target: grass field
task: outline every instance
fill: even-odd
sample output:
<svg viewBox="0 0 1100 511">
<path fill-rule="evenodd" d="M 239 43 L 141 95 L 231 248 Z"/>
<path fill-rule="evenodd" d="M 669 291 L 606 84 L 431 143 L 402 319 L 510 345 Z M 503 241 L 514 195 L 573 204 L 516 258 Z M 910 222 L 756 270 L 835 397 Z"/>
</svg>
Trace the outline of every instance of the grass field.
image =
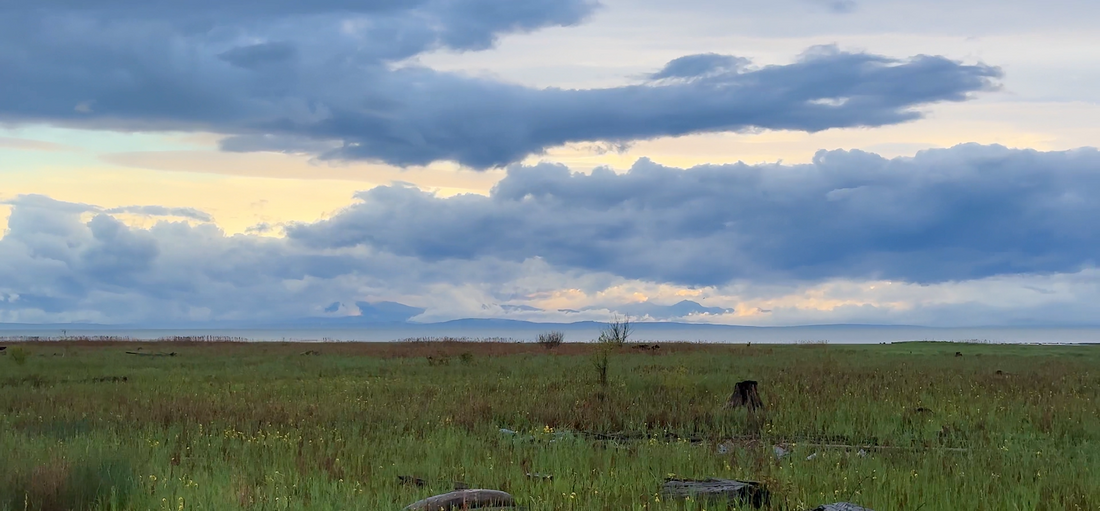
<svg viewBox="0 0 1100 511">
<path fill-rule="evenodd" d="M 617 349 L 610 353 L 607 385 L 599 384 L 594 363 L 598 346 L 566 344 L 549 351 L 535 344 L 471 343 L 314 344 L 43 342 L 9 346 L 0 360 L 0 510 L 397 510 L 420 498 L 452 490 L 456 482 L 508 491 L 528 510 L 736 510 L 724 504 L 663 499 L 658 492 L 665 477 L 749 479 L 764 482 L 771 491 L 771 510 L 803 510 L 828 502 L 849 501 L 878 510 L 1100 510 L 1100 347 L 972 345 L 925 343 L 861 346 L 797 345 L 662 345 L 659 350 Z M 736 381 L 757 379 L 767 412 L 757 416 L 723 407 Z M 170 357 L 127 355 L 125 351 L 178 354 Z M 778 460 L 773 446 L 784 445 L 791 453 Z M 400 476 L 419 478 L 424 485 L 402 484 Z"/>
</svg>

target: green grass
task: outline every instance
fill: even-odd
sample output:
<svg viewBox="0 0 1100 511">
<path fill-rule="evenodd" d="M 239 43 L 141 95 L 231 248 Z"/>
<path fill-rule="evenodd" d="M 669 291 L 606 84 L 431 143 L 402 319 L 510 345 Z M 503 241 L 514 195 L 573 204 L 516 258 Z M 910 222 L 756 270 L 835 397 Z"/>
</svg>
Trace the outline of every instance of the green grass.
<svg viewBox="0 0 1100 511">
<path fill-rule="evenodd" d="M 870 346 L 664 345 L 655 352 L 623 348 L 610 352 L 608 385 L 597 383 L 594 346 L 564 345 L 549 351 L 538 345 L 438 343 L 292 345 L 215 343 L 143 344 L 144 352 L 179 352 L 175 357 L 126 356 L 136 343 L 25 343 L 25 364 L 0 357 L 0 510 L 396 510 L 420 498 L 451 490 L 456 482 L 509 491 L 529 510 L 735 510 L 713 503 L 665 501 L 657 493 L 665 476 L 761 480 L 772 490 L 772 510 L 800 510 L 843 499 L 879 510 L 1097 510 L 1100 504 L 1100 347 L 1053 347 L 915 343 Z M 768 411 L 761 418 L 722 408 L 736 380 L 757 379 Z M 777 461 L 772 445 L 789 443 L 792 454 Z M 400 485 L 401 475 L 423 478 L 423 487 Z M 549 481 L 526 477 L 528 473 L 553 474 Z M 613 434 L 619 441 L 600 440 L 595 434 Z"/>
</svg>

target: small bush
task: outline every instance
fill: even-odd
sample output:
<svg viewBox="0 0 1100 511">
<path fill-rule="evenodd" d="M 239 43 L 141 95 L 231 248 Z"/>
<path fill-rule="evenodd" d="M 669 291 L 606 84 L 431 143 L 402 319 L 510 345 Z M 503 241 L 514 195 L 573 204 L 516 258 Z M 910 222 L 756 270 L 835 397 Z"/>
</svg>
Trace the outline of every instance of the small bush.
<svg viewBox="0 0 1100 511">
<path fill-rule="evenodd" d="M 469 364 L 473 362 L 474 356 L 472 352 L 467 351 L 460 354 L 459 358 L 460 358 L 461 362 L 466 363 L 464 364 Z"/>
<path fill-rule="evenodd" d="M 553 331 L 549 332 L 541 333 L 538 336 L 538 343 L 547 349 L 552 349 L 561 345 L 564 341 L 564 333 L 560 331 Z"/>
<path fill-rule="evenodd" d="M 623 346 L 627 342 L 632 330 L 631 323 L 629 317 L 622 318 L 615 316 L 613 320 L 606 325 L 599 337 L 598 342 L 619 347 Z"/>
<path fill-rule="evenodd" d="M 18 346 L 10 349 L 9 351 L 11 360 L 18 365 L 24 365 L 29 355 L 27 351 L 23 348 Z"/>
</svg>

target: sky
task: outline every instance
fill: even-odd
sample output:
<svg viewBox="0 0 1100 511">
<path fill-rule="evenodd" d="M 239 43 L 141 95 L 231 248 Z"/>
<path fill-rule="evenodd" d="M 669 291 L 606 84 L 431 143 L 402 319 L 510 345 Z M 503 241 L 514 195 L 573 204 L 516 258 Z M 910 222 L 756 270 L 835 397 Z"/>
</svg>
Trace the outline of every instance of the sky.
<svg viewBox="0 0 1100 511">
<path fill-rule="evenodd" d="M 417 323 L 484 317 L 561 323 L 612 318 L 754 325 L 861 323 L 942 326 L 1099 324 L 1100 178 L 1100 34 L 1093 27 L 1100 5 L 1086 0 L 948 2 L 944 0 L 632 0 L 311 0 L 13 0 L 0 7 L 0 322 L 147 324 L 281 321 L 290 318 L 374 317 L 388 310 Z"/>
</svg>

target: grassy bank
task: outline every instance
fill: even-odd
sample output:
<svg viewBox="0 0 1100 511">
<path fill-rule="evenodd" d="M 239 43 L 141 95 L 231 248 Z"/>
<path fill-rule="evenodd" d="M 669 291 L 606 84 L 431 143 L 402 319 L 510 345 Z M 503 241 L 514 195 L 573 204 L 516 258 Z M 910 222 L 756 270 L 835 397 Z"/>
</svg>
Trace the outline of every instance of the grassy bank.
<svg viewBox="0 0 1100 511">
<path fill-rule="evenodd" d="M 528 510 L 722 510 L 723 504 L 667 501 L 656 494 L 665 476 L 747 479 L 765 482 L 772 491 L 771 510 L 799 510 L 846 499 L 879 510 L 1100 510 L 1100 347 L 1050 347 L 914 343 L 869 346 L 663 345 L 657 350 L 622 348 L 610 353 L 608 385 L 597 383 L 594 346 L 566 344 L 550 351 L 531 344 L 484 343 L 309 344 L 48 342 L 11 345 L 0 361 L 0 510 L 122 509 L 151 510 L 391 510 L 462 483 L 512 492 Z M 761 417 L 722 408 L 736 381 L 757 379 L 767 410 Z M 791 453 L 777 460 L 774 445 L 787 447 Z M 423 483 L 401 483 L 401 475 Z"/>
</svg>

